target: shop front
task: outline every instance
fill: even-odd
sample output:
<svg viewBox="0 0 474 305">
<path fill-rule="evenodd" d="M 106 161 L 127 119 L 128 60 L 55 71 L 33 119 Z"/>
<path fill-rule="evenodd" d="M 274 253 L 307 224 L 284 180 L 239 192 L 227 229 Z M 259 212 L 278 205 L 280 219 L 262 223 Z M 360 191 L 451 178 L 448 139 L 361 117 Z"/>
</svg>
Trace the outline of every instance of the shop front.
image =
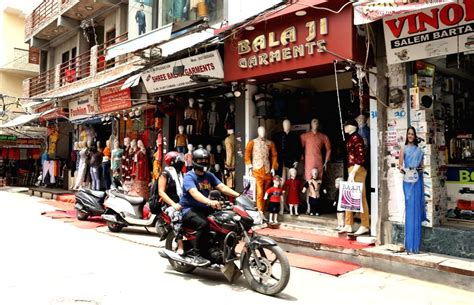
<svg viewBox="0 0 474 305">
<path fill-rule="evenodd" d="M 388 170 L 388 184 L 389 194 L 388 203 L 389 221 L 392 225 L 392 243 L 403 243 L 405 238 L 406 217 L 409 213 L 405 209 L 405 200 L 403 196 L 403 177 L 398 168 L 401 147 L 405 145 L 407 128 L 413 125 L 421 142 L 417 145 L 424 151 L 423 172 L 424 198 L 426 217 L 423 230 L 421 250 L 464 257 L 473 258 L 472 231 L 474 224 L 474 189 L 473 184 L 474 150 L 474 127 L 472 119 L 474 115 L 474 63 L 472 38 L 474 34 L 472 23 L 474 19 L 474 1 L 466 0 L 384 18 L 383 21 L 389 74 L 395 76 L 390 79 L 390 107 L 387 111 L 386 139 Z"/>
<path fill-rule="evenodd" d="M 189 170 L 192 165 L 192 151 L 199 147 L 207 149 L 211 154 L 211 171 L 230 186 L 234 188 L 235 150 L 235 144 L 236 96 L 242 96 L 242 89 L 224 84 L 224 70 L 220 50 L 216 50 L 162 64 L 142 73 L 142 80 L 147 91 L 156 102 L 155 121 L 160 125 L 161 137 L 157 137 L 156 147 L 162 147 L 160 158 L 168 151 L 178 151 L 185 154 L 186 165 Z"/>
<path fill-rule="evenodd" d="M 237 153 L 237 186 L 241 187 L 244 181 L 256 181 L 256 199 L 260 210 L 264 211 L 264 192 L 269 188 L 274 175 L 280 176 L 285 194 L 279 209 L 280 215 L 287 209 L 290 214 L 307 214 L 311 217 L 322 219 L 339 219 L 339 226 L 346 219 L 345 225 L 353 225 L 352 213 L 347 216 L 337 212 L 334 203 L 338 201 L 336 182 L 347 178 L 348 168 L 352 168 L 352 152 L 347 150 L 346 142 L 358 133 L 362 142 L 363 155 L 360 159 L 360 171 L 356 179 L 363 181 L 366 185 L 368 205 L 361 215 L 363 231 L 371 230 L 372 235 L 376 234 L 375 225 L 370 226 L 367 219 L 370 213 L 372 224 L 377 223 L 377 198 L 370 205 L 370 177 L 374 172 L 370 169 L 371 159 L 370 130 L 367 125 L 370 111 L 367 86 L 359 62 L 364 62 L 365 45 L 356 34 L 351 7 L 346 7 L 338 14 L 322 10 L 307 9 L 282 11 L 262 17 L 262 21 L 243 28 L 241 32 L 225 42 L 225 81 L 245 86 L 247 91 L 242 97 L 245 101 L 237 111 L 244 113 L 244 121 L 238 121 L 236 132 L 243 135 L 240 149 Z M 271 162 L 264 161 L 260 164 L 260 148 L 256 148 L 260 142 L 268 143 L 269 151 L 263 149 L 263 154 L 272 156 Z M 358 121 L 348 135 L 344 133 L 343 122 L 353 119 Z M 332 0 L 325 8 L 338 10 L 344 3 Z M 327 221 L 332 224 L 336 221 Z"/>
</svg>

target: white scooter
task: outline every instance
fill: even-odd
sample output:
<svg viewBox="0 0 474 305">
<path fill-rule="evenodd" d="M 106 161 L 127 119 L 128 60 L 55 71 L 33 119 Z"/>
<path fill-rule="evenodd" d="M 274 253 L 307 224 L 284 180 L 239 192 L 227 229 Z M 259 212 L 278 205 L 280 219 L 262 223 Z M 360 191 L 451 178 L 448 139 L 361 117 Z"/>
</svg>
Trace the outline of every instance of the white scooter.
<svg viewBox="0 0 474 305">
<path fill-rule="evenodd" d="M 148 227 L 154 227 L 158 225 L 158 219 L 161 217 L 150 212 L 150 210 L 144 198 L 137 196 L 132 196 L 124 194 L 117 190 L 109 190 L 107 200 L 103 203 L 106 209 L 102 217 L 103 219 L 107 221 L 108 229 L 112 232 L 120 232 L 125 227 L 133 226 L 140 227 L 145 227 L 148 232 Z"/>
</svg>

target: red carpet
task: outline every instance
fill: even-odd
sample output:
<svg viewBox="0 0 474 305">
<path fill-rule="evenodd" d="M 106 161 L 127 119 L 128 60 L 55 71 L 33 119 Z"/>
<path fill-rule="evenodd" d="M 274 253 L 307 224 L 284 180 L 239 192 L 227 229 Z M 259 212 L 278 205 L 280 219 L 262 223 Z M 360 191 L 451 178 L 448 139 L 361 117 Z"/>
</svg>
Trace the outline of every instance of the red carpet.
<svg viewBox="0 0 474 305">
<path fill-rule="evenodd" d="M 265 228 L 257 231 L 258 235 L 264 235 L 272 237 L 272 236 L 284 238 L 289 238 L 299 240 L 303 240 L 322 244 L 327 245 L 337 246 L 352 249 L 361 249 L 366 248 L 371 246 L 368 244 L 362 243 L 344 238 L 333 237 L 291 230 L 277 229 L 273 229 Z"/>
<path fill-rule="evenodd" d="M 75 195 L 73 194 L 65 194 L 63 195 L 57 195 L 56 197 L 56 201 L 59 201 L 67 203 L 75 204 Z"/>
<path fill-rule="evenodd" d="M 47 212 L 43 212 L 42 215 L 55 219 L 60 220 L 66 223 L 69 223 L 79 228 L 88 229 L 92 229 L 103 226 L 105 225 L 105 221 L 98 217 L 90 217 L 85 221 L 81 221 L 77 220 L 76 215 L 76 210 L 72 208 L 74 204 L 48 200 L 45 203 L 49 204 L 57 208 L 55 211 Z"/>
<path fill-rule="evenodd" d="M 339 276 L 346 273 L 360 268 L 361 266 L 352 263 L 341 261 L 330 260 L 316 257 L 309 256 L 293 253 L 286 253 L 288 257 L 291 266 L 293 267 L 310 270 L 331 275 L 335 276 Z"/>
</svg>

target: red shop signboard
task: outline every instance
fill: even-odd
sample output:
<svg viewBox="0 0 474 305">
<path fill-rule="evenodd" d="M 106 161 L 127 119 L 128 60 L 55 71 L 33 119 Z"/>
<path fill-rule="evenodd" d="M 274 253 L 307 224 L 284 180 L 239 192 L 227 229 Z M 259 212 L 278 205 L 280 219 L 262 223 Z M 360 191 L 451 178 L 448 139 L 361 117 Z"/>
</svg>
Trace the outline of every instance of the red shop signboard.
<svg viewBox="0 0 474 305">
<path fill-rule="evenodd" d="M 339 59 L 328 53 L 319 53 L 317 47 L 317 41 L 325 40 L 327 49 L 345 58 L 354 59 L 360 53 L 357 49 L 357 41 L 353 24 L 353 14 L 352 7 L 348 6 L 340 14 L 335 14 L 322 10 L 306 9 L 306 16 L 296 16 L 293 12 L 272 18 L 271 16 L 265 21 L 260 22 L 254 25 L 255 29 L 251 31 L 243 30 L 233 38 L 225 41 L 225 81 L 230 81 L 267 76 L 271 78 L 277 75 L 291 76 L 287 72 L 296 72 L 301 70 L 310 71 L 325 66 L 332 65 L 334 59 Z"/>
<path fill-rule="evenodd" d="M 99 96 L 100 110 L 102 113 L 106 113 L 126 109 L 132 107 L 131 96 L 131 91 L 129 87 L 123 90 L 120 89 L 123 84 L 124 84 L 125 80 L 123 80 L 113 84 L 108 87 L 99 90 Z"/>
</svg>

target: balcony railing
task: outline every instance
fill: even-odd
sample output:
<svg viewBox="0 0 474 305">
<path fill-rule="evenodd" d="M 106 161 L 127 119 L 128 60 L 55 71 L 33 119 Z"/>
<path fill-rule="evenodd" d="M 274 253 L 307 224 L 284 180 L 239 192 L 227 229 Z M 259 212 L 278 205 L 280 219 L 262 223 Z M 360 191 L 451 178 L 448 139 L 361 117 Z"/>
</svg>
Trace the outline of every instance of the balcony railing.
<svg viewBox="0 0 474 305">
<path fill-rule="evenodd" d="M 26 20 L 25 33 L 25 37 L 29 36 L 38 28 L 42 26 L 45 22 L 49 21 L 53 17 L 58 15 L 72 0 L 44 0 L 39 6 L 35 8 L 31 14 L 27 16 Z"/>
<path fill-rule="evenodd" d="M 89 50 L 64 63 L 58 65 L 54 68 L 28 80 L 29 84 L 27 84 L 28 92 L 27 96 L 30 97 L 38 95 L 53 89 L 58 88 L 95 75 L 101 72 L 106 71 L 129 61 L 134 55 L 131 53 L 115 57 L 107 61 L 105 59 L 107 48 L 113 45 L 128 40 L 128 33 L 124 33 L 100 45 L 96 45 Z"/>
</svg>

